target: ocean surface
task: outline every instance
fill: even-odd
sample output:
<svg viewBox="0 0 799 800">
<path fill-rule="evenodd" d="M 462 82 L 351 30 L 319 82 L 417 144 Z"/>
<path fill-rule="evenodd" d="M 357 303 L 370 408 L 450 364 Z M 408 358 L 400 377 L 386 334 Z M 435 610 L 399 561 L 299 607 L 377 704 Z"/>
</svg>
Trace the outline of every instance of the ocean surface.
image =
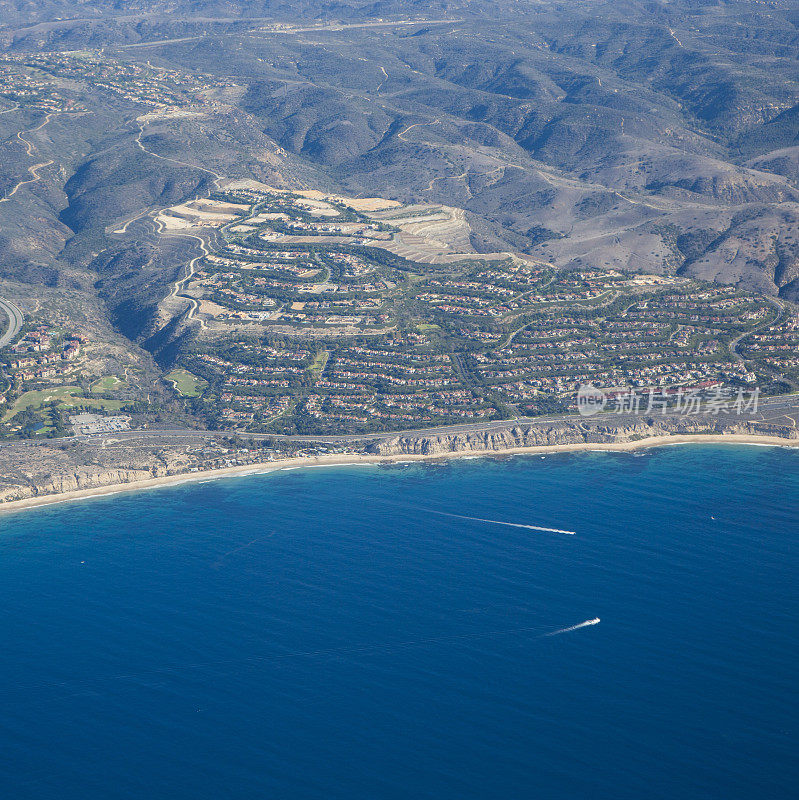
<svg viewBox="0 0 799 800">
<path fill-rule="evenodd" d="M 719 799 L 796 797 L 799 773 L 799 450 L 688 445 L 635 453 L 588 453 L 404 465 L 305 469 L 117 495 L 0 517 L 0 797 L 12 800 L 136 800 L 466 798 Z M 575 531 L 575 536 L 495 523 L 499 522 Z M 599 624 L 564 630 L 597 617 Z"/>
</svg>

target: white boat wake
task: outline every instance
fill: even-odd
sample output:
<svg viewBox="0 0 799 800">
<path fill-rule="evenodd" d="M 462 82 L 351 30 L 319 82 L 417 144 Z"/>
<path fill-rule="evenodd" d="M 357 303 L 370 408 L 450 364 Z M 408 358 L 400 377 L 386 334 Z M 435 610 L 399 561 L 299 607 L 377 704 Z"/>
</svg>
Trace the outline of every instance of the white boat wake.
<svg viewBox="0 0 799 800">
<path fill-rule="evenodd" d="M 570 535 L 576 535 L 576 532 L 572 531 L 532 525 L 480 518 L 455 514 L 428 509 L 429 513 L 432 513 L 449 517 L 473 521 L 477 521 L 491 524 L 502 525 L 532 530 L 546 532 Z"/>
<path fill-rule="evenodd" d="M 572 626 L 564 628 L 545 634 L 547 637 L 573 631 L 584 627 L 596 625 L 600 622 L 600 618 L 593 618 Z"/>
</svg>

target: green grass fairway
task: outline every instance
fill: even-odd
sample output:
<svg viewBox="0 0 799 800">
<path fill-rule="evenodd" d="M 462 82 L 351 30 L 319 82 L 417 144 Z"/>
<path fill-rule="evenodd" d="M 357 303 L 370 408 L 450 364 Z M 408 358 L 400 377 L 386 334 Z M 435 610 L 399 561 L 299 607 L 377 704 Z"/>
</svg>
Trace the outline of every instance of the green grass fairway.
<svg viewBox="0 0 799 800">
<path fill-rule="evenodd" d="M 70 409 L 83 406 L 110 412 L 117 412 L 125 405 L 123 401 L 81 396 L 82 388 L 75 386 L 63 386 L 44 390 L 37 390 L 26 392 L 16 401 L 3 418 L 4 422 L 11 420 L 15 414 L 27 408 L 32 406 L 34 410 L 39 410 L 47 403 L 55 400 L 59 402 L 59 409 Z"/>
<path fill-rule="evenodd" d="M 125 401 L 103 399 L 99 398 L 78 396 L 65 399 L 58 407 L 62 409 L 72 409 L 80 406 L 112 412 L 117 412 L 125 405 Z"/>
<path fill-rule="evenodd" d="M 316 379 L 318 379 L 324 369 L 330 354 L 326 349 L 317 353 L 312 364 L 306 370 Z"/>
<path fill-rule="evenodd" d="M 115 376 L 106 376 L 93 383 L 90 387 L 90 391 L 93 393 L 101 393 L 111 391 L 124 385 L 124 381 Z"/>
<path fill-rule="evenodd" d="M 35 409 L 41 408 L 44 404 L 53 400 L 60 400 L 71 399 L 75 394 L 79 394 L 81 391 L 80 387 L 74 386 L 65 386 L 51 389 L 31 391 L 27 392 L 20 396 L 6 414 L 3 421 L 7 421 L 12 418 L 15 414 L 31 406 Z"/>
<path fill-rule="evenodd" d="M 198 397 L 208 385 L 206 381 L 196 376 L 184 369 L 175 369 L 164 376 L 164 380 L 170 382 L 178 393 L 187 397 Z"/>
</svg>

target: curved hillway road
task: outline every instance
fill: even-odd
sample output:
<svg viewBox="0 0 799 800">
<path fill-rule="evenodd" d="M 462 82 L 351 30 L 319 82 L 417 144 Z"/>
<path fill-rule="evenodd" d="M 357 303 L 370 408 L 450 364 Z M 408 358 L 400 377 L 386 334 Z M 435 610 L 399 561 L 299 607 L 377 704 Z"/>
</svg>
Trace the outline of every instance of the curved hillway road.
<svg viewBox="0 0 799 800">
<path fill-rule="evenodd" d="M 432 126 L 439 125 L 441 122 L 440 117 L 431 122 L 424 122 L 416 123 L 409 125 L 403 130 L 397 134 L 397 138 L 402 141 L 407 143 L 408 141 L 404 136 L 411 130 L 416 127 L 425 126 Z"/>
<path fill-rule="evenodd" d="M 41 178 L 39 171 L 53 164 L 53 159 L 45 162 L 39 163 L 28 168 L 28 172 L 32 177 L 18 182 L 6 196 L 0 199 L 0 203 L 6 202 L 12 198 L 21 187 L 27 184 L 38 182 Z M 33 157 L 36 147 L 33 143 L 27 140 L 24 135 L 34 133 L 42 129 L 50 122 L 54 115 L 62 112 L 49 112 L 41 123 L 33 128 L 23 131 L 18 131 L 16 135 L 17 139 L 25 146 L 27 157 Z M 8 113 L 14 109 L 9 109 L 1 113 Z"/>
<path fill-rule="evenodd" d="M 166 237 L 189 238 L 198 241 L 201 253 L 189 261 L 184 270 L 182 275 L 175 280 L 170 291 L 161 302 L 167 301 L 171 299 L 180 299 L 185 300 L 190 304 L 186 316 L 186 321 L 192 321 L 199 308 L 199 303 L 195 298 L 183 292 L 184 287 L 192 278 L 196 270 L 197 263 L 203 258 L 209 254 L 205 239 L 197 234 L 182 233 L 164 230 L 163 223 L 150 217 L 158 234 Z M 198 318 L 197 321 L 202 329 L 206 326 L 204 321 Z"/>
<path fill-rule="evenodd" d="M 137 147 L 144 153 L 160 160 L 167 161 L 182 166 L 202 171 L 213 176 L 215 188 L 220 189 L 219 182 L 224 177 L 213 171 L 202 166 L 163 156 L 147 149 L 141 141 L 145 128 L 148 122 L 141 122 L 137 121 L 139 131 L 134 140 Z M 106 228 L 106 233 L 121 234 L 126 234 L 129 225 L 156 210 L 151 205 L 135 215 L 129 218 L 122 223 L 116 222 Z M 164 232 L 159 229 L 159 233 Z"/>
<path fill-rule="evenodd" d="M 18 182 L 12 189 L 6 197 L 0 199 L 0 203 L 8 202 L 16 193 L 21 187 L 27 184 L 38 182 L 41 178 L 38 171 L 53 164 L 53 160 L 49 160 L 49 161 L 34 165 L 28 168 L 28 171 L 33 177 Z"/>
<path fill-rule="evenodd" d="M 127 219 L 120 227 L 115 227 L 120 224 L 118 222 L 111 225 L 107 226 L 106 231 L 108 233 L 121 234 L 125 234 L 130 224 L 140 219 L 149 213 L 152 209 L 148 208 Z"/>
<path fill-rule="evenodd" d="M 24 321 L 23 314 L 16 304 L 8 300 L 0 299 L 0 309 L 9 317 L 9 324 L 7 329 L 0 337 L 0 348 L 4 347 L 12 341 L 20 331 Z"/>
<path fill-rule="evenodd" d="M 141 141 L 144 131 L 146 123 L 138 122 L 139 132 L 134 141 L 138 148 L 150 156 L 185 167 L 202 171 L 213 176 L 215 188 L 220 189 L 219 183 L 225 177 L 214 171 L 199 165 L 160 155 L 147 149 Z"/>
<path fill-rule="evenodd" d="M 26 153 L 28 157 L 32 157 L 33 153 L 36 148 L 31 142 L 24 138 L 23 134 L 27 134 L 37 132 L 46 126 L 51 120 L 54 115 L 60 112 L 50 112 L 46 114 L 44 121 L 37 126 L 31 129 L 17 132 L 16 136 L 24 145 L 26 149 Z"/>
<path fill-rule="evenodd" d="M 161 223 L 154 219 L 157 232 L 161 235 L 188 238 L 198 241 L 200 245 L 201 253 L 190 261 L 186 267 L 185 274 L 174 282 L 170 293 L 165 299 L 178 298 L 187 300 L 190 305 L 186 317 L 186 321 L 192 321 L 199 308 L 198 300 L 182 292 L 185 286 L 193 276 L 198 262 L 210 253 L 207 248 L 205 239 L 199 235 L 166 231 Z M 213 176 L 215 189 L 220 189 L 220 181 L 224 180 L 224 176 L 210 169 L 199 165 L 160 155 L 147 149 L 141 141 L 147 122 L 142 123 L 138 121 L 139 132 L 134 140 L 137 147 L 150 156 L 188 168 L 198 170 Z M 125 222 L 123 226 L 113 233 L 125 233 L 129 224 L 149 212 L 145 212 Z M 198 319 L 201 329 L 205 327 L 204 320 Z"/>
<path fill-rule="evenodd" d="M 206 242 L 200 235 L 187 233 L 165 232 L 159 228 L 159 234 L 172 237 L 190 238 L 199 242 L 201 253 L 190 261 L 186 266 L 184 275 L 176 280 L 173 284 L 170 293 L 165 299 L 175 298 L 187 300 L 190 304 L 186 317 L 186 321 L 193 321 L 195 315 L 199 309 L 199 302 L 193 297 L 183 292 L 184 288 L 194 275 L 197 263 L 210 253 L 207 247 Z M 196 318 L 201 328 L 205 328 L 205 323 L 202 319 Z"/>
</svg>

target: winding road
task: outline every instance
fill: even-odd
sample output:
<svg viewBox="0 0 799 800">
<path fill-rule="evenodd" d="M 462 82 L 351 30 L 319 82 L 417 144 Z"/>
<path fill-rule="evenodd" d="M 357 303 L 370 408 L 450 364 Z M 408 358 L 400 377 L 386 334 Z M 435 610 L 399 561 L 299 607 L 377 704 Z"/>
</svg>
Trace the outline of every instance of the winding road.
<svg viewBox="0 0 799 800">
<path fill-rule="evenodd" d="M 53 160 L 49 160 L 49 161 L 34 165 L 28 168 L 28 171 L 33 177 L 18 182 L 12 189 L 6 197 L 0 199 L 0 203 L 7 202 L 11 199 L 22 186 L 29 184 L 38 182 L 41 178 L 38 171 L 53 164 Z"/>
<path fill-rule="evenodd" d="M 160 155 L 146 148 L 141 140 L 145 130 L 145 123 L 138 122 L 139 132 L 134 141 L 137 147 L 145 153 L 153 157 L 185 167 L 201 171 L 214 176 L 214 185 L 217 190 L 220 188 L 219 182 L 225 177 L 208 168 L 199 165 Z"/>
<path fill-rule="evenodd" d="M 185 320 L 198 322 L 201 328 L 205 327 L 204 321 L 195 315 L 199 309 L 199 302 L 194 298 L 184 293 L 185 286 L 192 278 L 196 270 L 196 266 L 205 256 L 209 255 L 205 240 L 202 236 L 195 234 L 167 231 L 162 223 L 154 217 L 154 210 L 147 210 L 128 220 L 119 228 L 112 232 L 117 233 L 125 233 L 129 224 L 145 216 L 151 216 L 152 220 L 159 235 L 170 237 L 188 238 L 199 242 L 201 252 L 186 265 L 183 276 L 176 279 L 173 284 L 169 295 L 164 299 L 177 298 L 188 301 L 189 305 Z M 198 170 L 213 176 L 215 189 L 220 190 L 220 183 L 225 177 L 214 171 L 199 165 L 160 155 L 146 148 L 142 141 L 147 122 L 138 121 L 139 132 L 134 141 L 137 147 L 147 155 L 188 168 Z"/>
<path fill-rule="evenodd" d="M 165 232 L 157 220 L 156 224 L 159 234 L 165 236 L 195 239 L 199 244 L 201 252 L 186 265 L 183 276 L 175 280 L 169 295 L 164 299 L 175 298 L 187 300 L 190 305 L 186 317 L 186 321 L 197 321 L 201 328 L 205 328 L 205 322 L 199 317 L 195 318 L 195 314 L 199 311 L 199 302 L 193 297 L 185 293 L 185 286 L 194 276 L 197 264 L 209 253 L 205 240 L 199 235 L 195 234 L 172 232 Z"/>
<path fill-rule="evenodd" d="M 18 334 L 24 322 L 24 318 L 22 313 L 18 306 L 11 301 L 0 299 L 0 309 L 9 317 L 9 324 L 7 329 L 0 337 L 0 349 L 9 344 Z"/>
<path fill-rule="evenodd" d="M 769 319 L 754 328 L 743 332 L 729 342 L 728 346 L 730 354 L 739 364 L 746 364 L 746 358 L 742 356 L 738 349 L 741 342 L 751 335 L 770 326 L 774 325 L 781 320 L 785 313 L 785 308 L 780 300 L 766 295 L 765 299 L 777 312 L 777 317 L 774 319 Z M 792 387 L 797 389 L 797 383 L 793 380 L 786 376 L 777 376 L 776 371 L 772 367 L 772 372 L 775 373 L 775 377 L 779 377 Z"/>
<path fill-rule="evenodd" d="M 6 196 L 0 199 L 0 203 L 8 202 L 22 186 L 40 181 L 41 177 L 39 171 L 53 164 L 53 159 L 39 163 L 27 168 L 28 172 L 32 177 L 18 182 Z M 33 128 L 23 131 L 18 131 L 16 137 L 25 147 L 27 157 L 33 157 L 36 150 L 36 146 L 25 138 L 24 134 L 29 134 L 34 133 L 44 128 L 51 120 L 55 114 L 60 112 L 49 112 L 41 123 Z M 13 108 L 1 113 L 8 113 Z"/>
</svg>

